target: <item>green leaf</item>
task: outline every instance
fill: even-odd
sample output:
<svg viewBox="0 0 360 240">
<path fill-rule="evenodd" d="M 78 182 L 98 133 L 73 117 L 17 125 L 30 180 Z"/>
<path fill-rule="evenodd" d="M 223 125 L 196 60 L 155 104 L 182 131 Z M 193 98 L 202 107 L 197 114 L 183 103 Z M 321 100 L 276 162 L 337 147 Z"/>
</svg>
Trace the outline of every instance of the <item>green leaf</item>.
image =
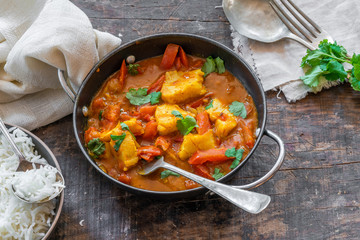
<svg viewBox="0 0 360 240">
<path fill-rule="evenodd" d="M 122 130 L 126 131 L 124 130 L 126 130 L 130 132 L 135 139 L 135 136 L 131 131 L 127 124 L 126 125 L 123 121 L 122 123 L 120 123 Z"/>
<path fill-rule="evenodd" d="M 354 90 L 359 91 L 360 91 L 360 63 L 358 64 L 354 64 L 354 68 L 353 66 L 351 73 L 351 76 L 349 80 L 351 85 Z"/>
<path fill-rule="evenodd" d="M 206 60 L 206 61 L 203 66 L 202 65 L 201 71 L 204 72 L 204 77 L 205 77 L 209 74 L 216 71 L 216 64 L 214 60 L 210 55 Z"/>
<path fill-rule="evenodd" d="M 150 93 L 150 103 L 153 105 L 157 103 L 159 103 L 161 96 L 161 92 L 154 92 Z"/>
<path fill-rule="evenodd" d="M 360 54 L 357 54 L 357 56 L 354 52 L 352 59 L 351 58 L 351 63 L 352 65 L 359 64 L 360 64 Z"/>
<path fill-rule="evenodd" d="M 137 75 L 139 73 L 138 68 L 141 66 L 138 64 L 129 64 L 127 67 L 129 73 L 133 76 Z"/>
<path fill-rule="evenodd" d="M 218 56 L 215 60 L 216 68 L 218 73 L 221 74 L 225 72 L 225 70 L 224 61 L 219 57 Z"/>
<path fill-rule="evenodd" d="M 209 104 L 205 107 L 205 110 L 207 110 L 213 107 L 213 100 L 211 100 Z"/>
<path fill-rule="evenodd" d="M 332 77 L 326 77 L 330 74 L 326 74 L 323 76 L 325 76 L 327 80 L 335 80 L 340 79 L 340 81 L 344 81 L 347 76 L 347 72 L 345 70 L 343 65 L 337 61 L 335 60 L 330 60 L 328 64 L 327 65 L 327 71 L 330 72 L 331 76 Z"/>
<path fill-rule="evenodd" d="M 247 112 L 244 104 L 240 102 L 236 101 L 234 101 L 229 107 L 229 111 L 235 115 L 236 116 L 241 116 L 244 120 L 247 116 Z"/>
<path fill-rule="evenodd" d="M 171 175 L 174 176 L 179 177 L 180 175 L 176 173 L 169 170 L 163 170 L 165 171 L 161 172 L 161 179 L 167 178 L 167 177 Z"/>
<path fill-rule="evenodd" d="M 98 117 L 101 122 L 102 119 L 102 115 L 104 110 L 100 110 L 99 115 Z"/>
<path fill-rule="evenodd" d="M 120 135 L 110 135 L 111 139 L 116 142 L 115 143 L 114 147 L 115 151 L 118 151 L 120 146 L 124 139 L 125 139 L 126 135 L 127 134 L 123 133 Z"/>
<path fill-rule="evenodd" d="M 176 110 L 173 110 L 172 113 L 175 117 L 182 119 L 184 119 L 184 118 L 180 112 Z"/>
<path fill-rule="evenodd" d="M 187 116 L 183 119 L 177 120 L 177 125 L 176 125 L 178 129 L 181 133 L 182 135 L 186 135 L 190 133 L 195 127 L 198 127 L 197 123 L 195 118 L 191 116 Z"/>
<path fill-rule="evenodd" d="M 306 72 L 305 76 L 300 77 L 301 80 L 303 80 L 304 84 L 310 87 L 317 87 L 319 83 L 319 79 L 320 77 L 324 72 L 320 67 L 319 65 L 316 66 L 310 69 Z"/>
<path fill-rule="evenodd" d="M 105 145 L 99 138 L 95 138 L 91 140 L 90 140 L 87 145 L 88 150 L 93 154 L 95 158 L 99 157 L 105 150 Z"/>
<path fill-rule="evenodd" d="M 126 130 L 130 131 L 130 130 L 127 124 L 122 122 L 121 124 L 120 122 L 120 125 L 122 129 L 122 130 Z"/>
<path fill-rule="evenodd" d="M 131 88 L 127 94 L 126 92 L 126 97 L 130 102 L 133 105 L 142 105 L 150 102 L 151 95 L 147 95 L 147 88 L 140 88 L 137 90 Z"/>
<path fill-rule="evenodd" d="M 229 149 L 226 150 L 225 155 L 226 156 L 230 158 L 232 157 L 236 157 L 236 152 L 237 152 L 234 146 L 233 148 Z"/>
<path fill-rule="evenodd" d="M 240 149 L 236 151 L 236 154 L 235 159 L 232 163 L 230 167 L 230 169 L 232 169 L 236 168 L 239 164 L 242 158 L 244 150 L 242 149 Z"/>
<path fill-rule="evenodd" d="M 215 168 L 214 170 L 214 174 L 211 176 L 213 176 L 215 180 L 217 180 L 224 176 L 224 174 L 220 172 L 220 169 L 219 168 Z"/>
<path fill-rule="evenodd" d="M 229 149 L 226 150 L 225 155 L 230 158 L 235 157 L 235 159 L 232 163 L 230 167 L 230 169 L 233 169 L 237 167 L 240 162 L 242 158 L 244 150 L 242 149 L 240 149 L 236 150 L 234 146 L 233 148 Z"/>
</svg>

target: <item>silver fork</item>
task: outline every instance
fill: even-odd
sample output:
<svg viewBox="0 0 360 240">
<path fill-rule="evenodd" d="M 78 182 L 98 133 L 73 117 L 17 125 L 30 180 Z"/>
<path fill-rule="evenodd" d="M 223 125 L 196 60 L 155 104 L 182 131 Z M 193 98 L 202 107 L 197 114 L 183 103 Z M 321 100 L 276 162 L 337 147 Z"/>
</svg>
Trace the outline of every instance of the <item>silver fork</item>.
<svg viewBox="0 0 360 240">
<path fill-rule="evenodd" d="M 334 42 L 332 37 L 324 30 L 306 15 L 299 7 L 294 4 L 292 0 L 280 0 L 281 2 L 274 0 L 270 0 L 269 3 L 281 20 L 294 35 L 290 35 L 289 38 L 297 41 L 305 46 L 311 50 L 315 50 L 320 42 L 324 39 L 328 39 L 329 42 Z"/>
</svg>

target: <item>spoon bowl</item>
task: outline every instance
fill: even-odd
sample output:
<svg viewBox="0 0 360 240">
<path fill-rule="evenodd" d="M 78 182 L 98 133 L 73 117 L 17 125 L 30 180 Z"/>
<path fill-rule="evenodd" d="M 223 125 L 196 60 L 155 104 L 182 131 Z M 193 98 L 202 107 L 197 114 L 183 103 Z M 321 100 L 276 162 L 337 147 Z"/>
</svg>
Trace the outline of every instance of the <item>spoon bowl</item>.
<svg viewBox="0 0 360 240">
<path fill-rule="evenodd" d="M 207 179 L 197 175 L 193 174 L 175 166 L 165 162 L 163 157 L 158 158 L 160 159 L 155 160 L 150 163 L 146 164 L 138 173 L 141 175 L 146 175 L 150 174 L 156 170 L 160 168 L 164 168 L 175 172 L 196 182 L 215 193 L 234 204 L 238 207 L 248 212 L 255 214 L 259 213 L 267 207 L 271 200 L 270 196 L 241 189 L 236 188 L 231 186 Z"/>
<path fill-rule="evenodd" d="M 9 134 L 7 129 L 4 123 L 0 117 L 0 130 L 3 134 L 9 143 L 19 160 L 19 165 L 16 171 L 17 172 L 26 172 L 27 170 L 36 169 L 46 166 L 46 164 L 34 163 L 27 160 L 26 159 L 17 146 Z M 24 198 L 18 194 L 14 187 L 14 185 L 12 185 L 12 190 L 15 196 L 19 199 L 25 202 L 32 203 L 42 203 L 50 200 L 58 196 L 63 191 L 62 187 L 56 196 L 49 197 L 51 196 L 42 199 L 38 201 L 31 201 L 25 198 Z M 61 173 L 57 170 L 56 171 L 56 181 L 61 183 L 64 184 L 64 179 Z"/>
</svg>

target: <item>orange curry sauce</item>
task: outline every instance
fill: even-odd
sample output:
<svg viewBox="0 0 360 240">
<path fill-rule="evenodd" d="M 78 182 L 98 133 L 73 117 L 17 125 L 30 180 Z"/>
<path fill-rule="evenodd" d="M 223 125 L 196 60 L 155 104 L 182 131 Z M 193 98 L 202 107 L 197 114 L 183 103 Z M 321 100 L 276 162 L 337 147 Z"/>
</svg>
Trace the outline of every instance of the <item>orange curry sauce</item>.
<svg viewBox="0 0 360 240">
<path fill-rule="evenodd" d="M 155 112 L 157 107 L 165 103 L 161 98 L 159 103 L 153 105 L 149 103 L 139 106 L 131 105 L 125 94 L 131 89 L 148 88 L 166 72 L 178 70 L 185 72 L 200 69 L 204 63 L 205 59 L 187 55 L 188 67 L 177 64 L 166 70 L 160 67 L 162 56 L 155 57 L 137 62 L 140 66 L 138 75 L 133 76 L 128 73 L 122 77 L 123 84 L 118 82 L 122 74 L 120 70 L 108 78 L 102 87 L 94 97 L 88 109 L 88 120 L 85 135 L 85 143 L 96 138 L 100 138 L 101 134 L 114 128 L 120 123 L 134 118 L 139 127 L 144 130 L 134 133 L 138 145 L 138 149 L 144 146 L 155 146 L 167 162 L 188 171 L 214 180 L 213 175 L 216 167 L 221 173 L 226 174 L 231 171 L 230 167 L 235 158 L 231 158 L 217 162 L 207 162 L 200 164 L 189 164 L 187 159 L 180 159 L 178 155 L 184 137 L 178 130 L 158 139 L 160 135 L 156 130 Z M 226 149 L 235 148 L 244 150 L 242 158 L 243 160 L 254 145 L 256 137 L 255 132 L 258 126 L 257 112 L 253 100 L 242 85 L 229 71 L 222 74 L 212 72 L 204 78 L 203 84 L 207 92 L 204 96 L 192 98 L 185 102 L 177 104 L 181 109 L 192 113 L 197 121 L 201 121 L 197 115 L 205 111 L 205 107 L 209 105 L 211 100 L 217 99 L 228 108 L 235 101 L 242 102 L 245 106 L 247 114 L 245 120 L 240 116 L 236 116 L 236 126 L 225 136 L 220 137 L 215 134 L 215 120 L 206 119 L 216 143 L 216 149 Z M 194 188 L 200 185 L 181 176 L 175 176 L 171 175 L 163 179 L 159 178 L 163 169 L 146 176 L 142 176 L 137 173 L 146 162 L 140 155 L 137 163 L 130 167 L 124 167 L 124 163 L 114 152 L 113 145 L 106 144 L 106 151 L 95 159 L 100 168 L 112 177 L 132 186 L 144 189 L 158 191 L 176 191 Z M 148 134 L 147 128 L 151 125 L 155 126 L 155 133 Z M 168 148 L 158 145 L 159 141 L 164 140 L 169 144 Z M 194 135 L 200 134 L 201 129 L 195 128 L 190 132 Z M 225 120 L 226 116 L 219 116 L 220 119 Z M 208 114 L 204 114 L 207 119 Z M 199 127 L 203 123 L 198 123 Z"/>
</svg>

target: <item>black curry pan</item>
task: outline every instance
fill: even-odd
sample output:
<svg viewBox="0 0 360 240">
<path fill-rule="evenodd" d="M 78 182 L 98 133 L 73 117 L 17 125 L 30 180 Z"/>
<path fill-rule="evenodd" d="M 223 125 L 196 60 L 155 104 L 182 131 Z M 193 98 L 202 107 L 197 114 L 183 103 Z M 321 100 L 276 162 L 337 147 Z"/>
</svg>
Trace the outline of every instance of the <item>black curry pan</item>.
<svg viewBox="0 0 360 240">
<path fill-rule="evenodd" d="M 241 82 L 252 97 L 257 108 L 259 121 L 259 127 L 257 131 L 257 139 L 253 148 L 244 160 L 232 171 L 217 181 L 224 182 L 231 178 L 243 167 L 246 162 L 250 160 L 252 155 L 257 148 L 263 136 L 265 135 L 276 141 L 279 147 L 279 154 L 276 162 L 270 171 L 261 178 L 256 181 L 246 185 L 238 186 L 238 188 L 247 189 L 256 187 L 264 183 L 272 177 L 280 167 L 284 159 L 285 152 L 282 140 L 275 134 L 265 128 L 267 115 L 265 95 L 260 81 L 247 63 L 230 49 L 223 45 L 211 39 L 191 34 L 168 33 L 149 36 L 138 39 L 125 44 L 114 50 L 107 55 L 96 64 L 87 75 L 79 89 L 75 91 L 65 72 L 61 70 L 58 71 L 60 81 L 65 91 L 74 102 L 73 117 L 73 125 L 75 134 L 78 144 L 86 158 L 100 174 L 103 174 L 106 178 L 115 183 L 120 187 L 133 193 L 168 198 L 193 196 L 207 190 L 202 187 L 194 189 L 171 192 L 167 192 L 151 191 L 138 188 L 125 184 L 111 177 L 101 170 L 94 160 L 91 158 L 86 149 L 84 139 L 84 128 L 87 119 L 83 115 L 82 110 L 83 106 L 89 106 L 92 98 L 100 88 L 104 82 L 110 75 L 119 70 L 123 59 L 130 55 L 134 55 L 137 61 L 145 59 L 163 54 L 164 50 L 169 42 L 181 45 L 187 54 L 205 58 L 209 56 L 218 56 L 224 60 L 226 68 L 229 71 Z"/>
</svg>

